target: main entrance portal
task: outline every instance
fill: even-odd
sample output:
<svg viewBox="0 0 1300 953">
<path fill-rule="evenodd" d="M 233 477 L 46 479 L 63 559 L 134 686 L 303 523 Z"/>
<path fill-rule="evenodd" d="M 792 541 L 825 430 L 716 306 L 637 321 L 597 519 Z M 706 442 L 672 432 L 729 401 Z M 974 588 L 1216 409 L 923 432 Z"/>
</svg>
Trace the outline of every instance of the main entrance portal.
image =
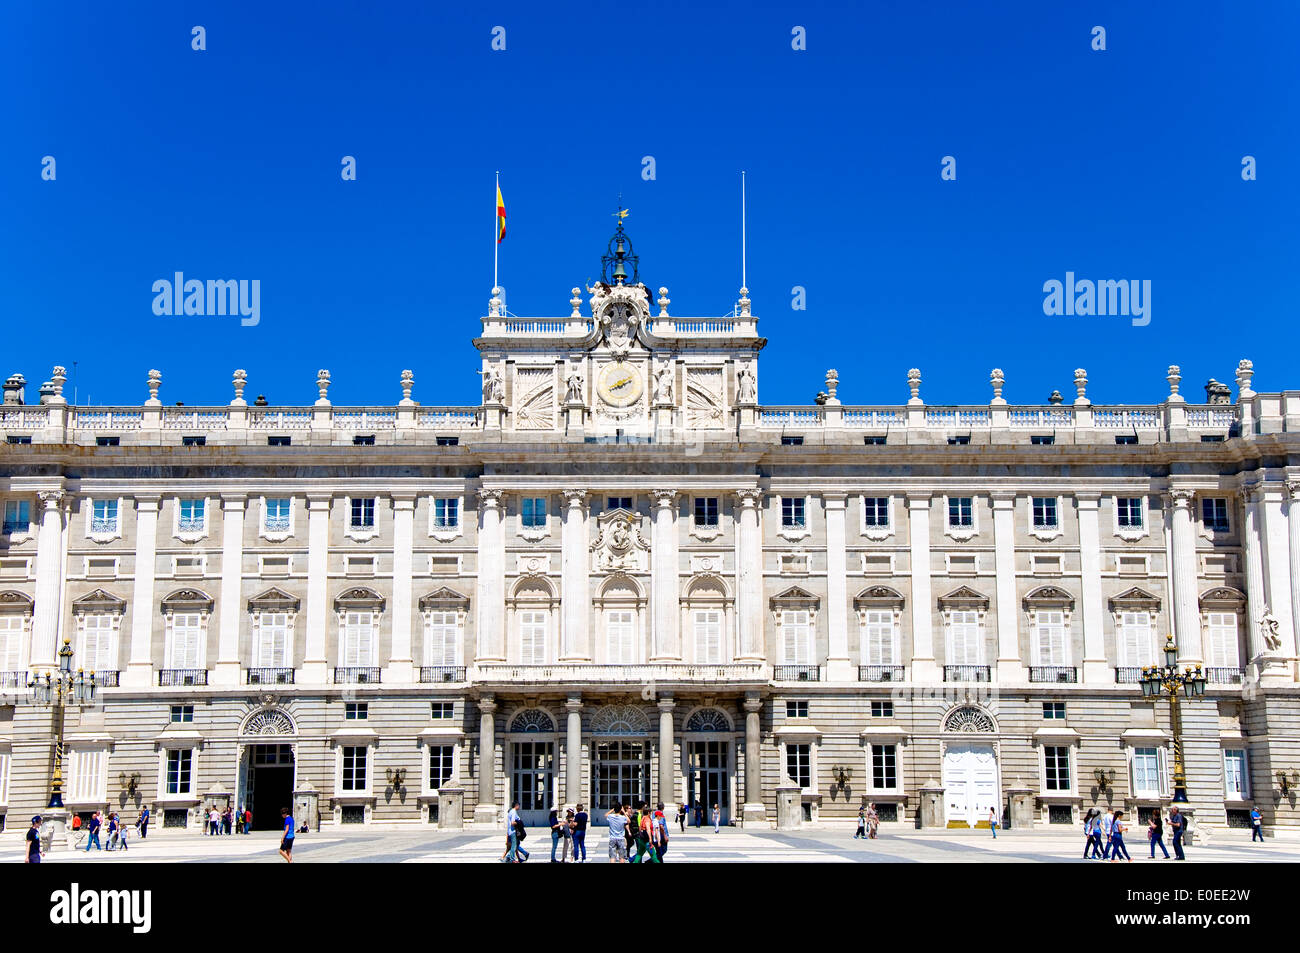
<svg viewBox="0 0 1300 953">
<path fill-rule="evenodd" d="M 639 741 L 607 741 L 594 744 L 595 760 L 593 767 L 593 791 L 592 802 L 596 810 L 593 819 L 599 820 L 617 803 L 623 804 L 649 801 L 649 782 L 650 768 L 648 743 Z"/>
<path fill-rule="evenodd" d="M 546 825 L 554 793 L 554 758 L 555 744 L 551 742 L 512 741 L 511 799 L 519 801 L 521 818 L 526 825 Z"/>
<path fill-rule="evenodd" d="M 688 761 L 689 767 L 687 800 L 692 809 L 698 804 L 703 806 L 705 818 L 711 823 L 713 805 L 718 804 L 721 816 L 721 824 L 729 823 L 729 812 L 728 741 L 688 741 Z"/>
<path fill-rule="evenodd" d="M 943 768 L 943 782 L 945 789 L 947 827 L 965 827 L 988 826 L 989 811 L 998 805 L 998 771 L 993 746 L 985 744 L 949 744 L 944 755 Z"/>
<path fill-rule="evenodd" d="M 277 830 L 282 827 L 281 808 L 293 809 L 292 798 L 295 772 L 293 746 L 289 744 L 257 744 L 248 746 L 244 755 L 242 795 L 240 801 L 253 815 L 252 830 Z"/>
</svg>

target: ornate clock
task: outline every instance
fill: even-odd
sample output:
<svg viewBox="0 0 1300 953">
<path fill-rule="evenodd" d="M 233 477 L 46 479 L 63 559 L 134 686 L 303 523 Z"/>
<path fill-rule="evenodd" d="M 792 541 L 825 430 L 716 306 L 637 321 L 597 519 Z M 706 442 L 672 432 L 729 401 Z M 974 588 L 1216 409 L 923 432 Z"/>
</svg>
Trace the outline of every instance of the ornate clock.
<svg viewBox="0 0 1300 953">
<path fill-rule="evenodd" d="M 640 371 L 630 363 L 620 360 L 605 364 L 598 373 L 597 382 L 598 393 L 606 404 L 619 408 L 631 406 L 640 398 L 644 390 L 644 381 Z"/>
</svg>

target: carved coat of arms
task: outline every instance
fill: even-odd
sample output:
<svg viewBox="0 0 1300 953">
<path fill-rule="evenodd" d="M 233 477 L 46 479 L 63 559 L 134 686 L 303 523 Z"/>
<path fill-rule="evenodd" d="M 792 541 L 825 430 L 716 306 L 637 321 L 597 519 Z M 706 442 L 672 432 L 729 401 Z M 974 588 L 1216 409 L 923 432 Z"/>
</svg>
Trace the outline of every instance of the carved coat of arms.
<svg viewBox="0 0 1300 953">
<path fill-rule="evenodd" d="M 597 535 L 590 547 L 593 557 L 594 569 L 602 571 L 645 571 L 648 564 L 649 544 L 640 529 L 641 517 L 626 510 L 618 509 L 597 516 Z"/>
</svg>

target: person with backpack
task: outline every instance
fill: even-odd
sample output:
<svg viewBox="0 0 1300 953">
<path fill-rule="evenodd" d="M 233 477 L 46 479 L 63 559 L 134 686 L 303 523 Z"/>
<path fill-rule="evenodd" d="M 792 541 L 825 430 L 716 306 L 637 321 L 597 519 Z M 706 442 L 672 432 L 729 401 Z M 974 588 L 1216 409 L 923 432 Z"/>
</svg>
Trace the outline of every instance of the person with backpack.
<svg viewBox="0 0 1300 953">
<path fill-rule="evenodd" d="M 659 863 L 658 853 L 659 831 L 653 815 L 647 803 L 642 802 L 641 809 L 637 816 L 637 831 L 635 839 L 637 853 L 632 862 L 637 863 Z"/>
<path fill-rule="evenodd" d="M 526 829 L 519 813 L 519 801 L 514 801 L 506 816 L 507 838 L 507 849 L 505 855 L 502 859 L 503 862 L 526 862 L 531 854 L 521 846 L 521 842 L 526 836 Z"/>
<path fill-rule="evenodd" d="M 669 836 L 668 827 L 668 821 L 664 812 L 664 807 L 663 803 L 658 803 L 657 808 L 654 814 L 655 822 L 658 826 L 659 832 L 658 853 L 659 851 L 659 861 L 663 863 L 663 857 L 668 847 Z"/>
<path fill-rule="evenodd" d="M 589 820 L 589 815 L 583 804 L 579 802 L 576 806 L 573 822 L 573 860 L 578 863 L 586 863 L 587 857 L 585 847 L 585 837 Z"/>
</svg>

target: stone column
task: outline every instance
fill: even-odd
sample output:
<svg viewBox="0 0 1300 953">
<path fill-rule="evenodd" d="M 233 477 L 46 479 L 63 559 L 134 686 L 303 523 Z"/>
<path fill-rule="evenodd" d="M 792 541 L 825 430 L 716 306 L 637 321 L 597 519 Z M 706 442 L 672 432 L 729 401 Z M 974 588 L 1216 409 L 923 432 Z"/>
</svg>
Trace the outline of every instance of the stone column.
<svg viewBox="0 0 1300 953">
<path fill-rule="evenodd" d="M 384 676 L 384 681 L 396 684 L 409 684 L 415 681 L 412 629 L 412 594 L 415 493 L 407 491 L 394 491 L 392 495 L 394 521 L 393 542 L 393 586 L 390 658 Z"/>
<path fill-rule="evenodd" d="M 1300 649 L 1300 480 L 1287 481 L 1289 539 L 1290 585 L 1292 600 L 1293 643 Z"/>
<path fill-rule="evenodd" d="M 1019 634 L 1019 608 L 1017 596 L 1014 538 L 1014 510 L 1016 495 L 1013 491 L 993 491 L 992 499 L 994 517 L 998 647 L 997 669 L 999 682 L 1004 684 L 1025 682 L 1027 675 L 1021 656 Z"/>
<path fill-rule="evenodd" d="M 474 823 L 479 826 L 496 827 L 499 822 L 499 811 L 495 799 L 495 773 L 496 761 L 495 754 L 494 717 L 497 706 L 492 696 L 485 696 L 478 701 L 480 716 L 478 779 L 478 802 L 476 806 Z"/>
<path fill-rule="evenodd" d="M 757 824 L 762 825 L 767 823 L 766 811 L 762 796 L 761 781 L 761 732 L 760 713 L 762 705 L 761 698 L 757 692 L 748 692 L 744 701 L 745 719 L 745 765 L 744 776 L 745 802 L 743 806 L 742 821 L 743 825 Z"/>
<path fill-rule="evenodd" d="M 1246 637 L 1248 657 L 1252 662 L 1268 652 L 1258 621 L 1263 613 L 1266 600 L 1265 594 L 1263 557 L 1261 541 L 1261 518 L 1256 484 L 1251 484 L 1241 488 L 1239 492 L 1244 508 L 1243 536 L 1244 540 L 1246 586 L 1247 590 Z"/>
<path fill-rule="evenodd" d="M 1198 603 L 1195 531 L 1191 509 L 1194 501 L 1194 492 L 1184 489 L 1171 489 L 1167 496 L 1171 511 L 1172 589 L 1174 631 L 1180 662 L 1195 666 L 1203 662 L 1201 623 Z"/>
<path fill-rule="evenodd" d="M 42 510 L 37 542 L 35 600 L 31 649 L 29 656 L 31 667 L 37 670 L 47 670 L 57 667 L 58 632 L 61 609 L 59 596 L 62 576 L 63 526 L 62 504 L 66 495 L 62 489 L 39 491 Z"/>
<path fill-rule="evenodd" d="M 1282 484 L 1268 483 L 1261 486 L 1260 510 L 1264 560 L 1266 599 L 1272 613 L 1279 623 L 1278 630 L 1281 643 L 1275 654 L 1288 662 L 1297 657 L 1292 611 L 1292 582 L 1294 570 L 1289 553 L 1289 535 L 1286 516 L 1283 511 L 1285 493 Z M 1287 664 L 1286 680 L 1290 680 L 1290 665 Z"/>
<path fill-rule="evenodd" d="M 677 811 L 674 797 L 676 781 L 676 768 L 677 761 L 674 750 L 674 698 L 670 694 L 658 699 L 657 705 L 659 713 L 659 770 L 657 800 L 664 803 L 664 813 L 666 818 L 671 817 Z"/>
<path fill-rule="evenodd" d="M 309 493 L 307 497 L 308 517 L 308 572 L 306 610 L 306 636 L 304 649 L 303 682 L 310 684 L 326 684 L 328 677 L 328 669 L 326 637 L 329 626 L 328 581 L 330 494 Z"/>
<path fill-rule="evenodd" d="M 591 657 L 588 636 L 588 623 L 591 605 L 589 576 L 588 531 L 586 511 L 587 491 L 582 489 L 570 489 L 563 491 L 565 510 L 563 516 L 561 586 L 562 622 L 561 661 L 589 661 Z"/>
<path fill-rule="evenodd" d="M 580 693 L 569 696 L 565 704 L 567 714 L 565 796 L 567 804 L 572 805 L 584 800 L 581 793 L 582 761 L 582 742 L 581 717 L 582 701 Z"/>
<path fill-rule="evenodd" d="M 504 623 L 504 536 L 501 507 L 502 491 L 494 489 L 481 489 L 479 493 L 480 512 L 478 553 L 476 633 L 477 641 L 476 662 L 504 662 L 506 658 Z"/>
<path fill-rule="evenodd" d="M 827 681 L 856 681 L 856 674 L 852 669 L 849 658 L 846 535 L 846 495 L 838 493 L 823 493 L 826 522 L 828 651 L 827 664 Z"/>
<path fill-rule="evenodd" d="M 140 688 L 149 687 L 153 681 L 152 631 L 157 610 L 154 603 L 157 531 L 159 495 L 135 495 L 136 528 L 136 550 L 131 615 L 130 653 L 127 669 L 122 678 L 123 687 Z"/>
<path fill-rule="evenodd" d="M 681 661 L 682 653 L 679 627 L 680 623 L 677 538 L 676 533 L 676 509 L 677 493 L 672 490 L 657 490 L 651 494 L 655 506 L 652 543 L 652 583 L 653 609 L 651 619 L 654 631 L 652 661 Z"/>
<path fill-rule="evenodd" d="M 1080 604 L 1083 626 L 1084 651 L 1082 677 L 1083 682 L 1099 684 L 1115 683 L 1105 652 L 1101 579 L 1101 549 L 1099 525 L 1099 493 L 1084 492 L 1075 494 L 1079 525 L 1079 541 L 1081 560 L 1081 595 Z"/>
<path fill-rule="evenodd" d="M 910 677 L 912 681 L 925 682 L 939 681 L 941 675 L 935 657 L 933 644 L 930 539 L 930 512 L 931 494 L 928 490 L 907 493 L 910 538 L 912 630 L 913 645 Z"/>
<path fill-rule="evenodd" d="M 238 685 L 240 681 L 239 635 L 240 631 L 243 536 L 246 496 L 241 493 L 222 493 L 222 556 L 220 594 L 218 651 L 212 678 L 215 685 L 228 686 Z"/>
<path fill-rule="evenodd" d="M 740 510 L 738 522 L 739 557 L 737 571 L 737 590 L 736 598 L 739 638 L 739 661 L 760 661 L 764 660 L 763 616 L 762 540 L 760 527 L 759 512 L 763 496 L 760 490 L 750 489 L 737 492 L 736 500 Z"/>
</svg>

